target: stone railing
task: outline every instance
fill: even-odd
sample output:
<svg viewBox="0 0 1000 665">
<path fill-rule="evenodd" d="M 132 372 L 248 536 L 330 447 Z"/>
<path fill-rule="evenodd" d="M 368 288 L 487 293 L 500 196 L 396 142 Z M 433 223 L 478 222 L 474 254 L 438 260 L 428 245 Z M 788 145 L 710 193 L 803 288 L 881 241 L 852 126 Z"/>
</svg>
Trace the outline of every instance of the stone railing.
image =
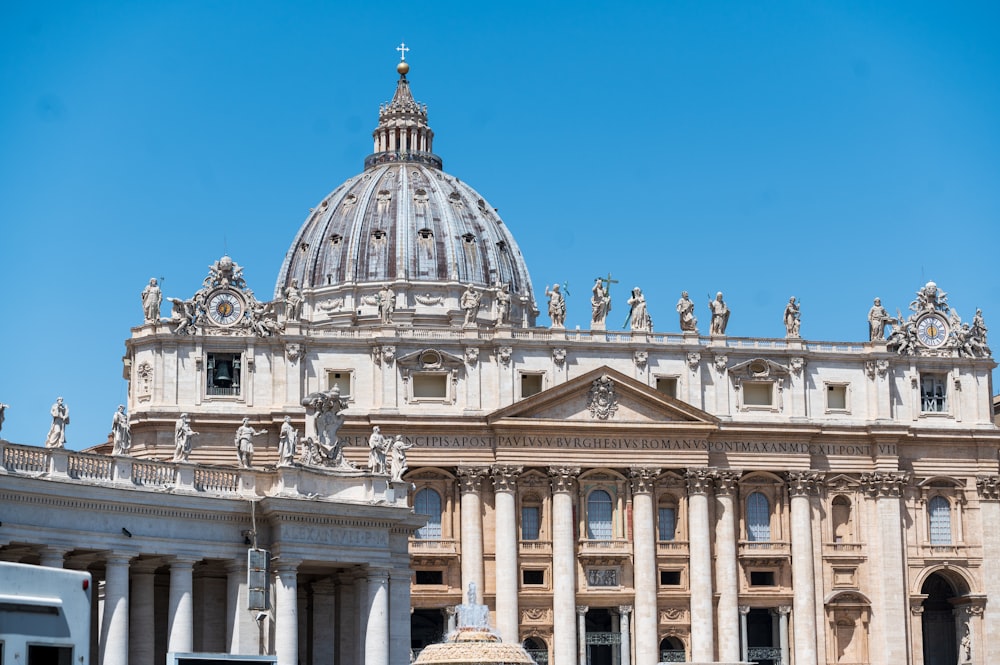
<svg viewBox="0 0 1000 665">
<path fill-rule="evenodd" d="M 751 662 L 769 661 L 775 665 L 783 665 L 782 660 L 781 649 L 776 647 L 748 647 L 748 651 L 747 660 Z"/>
<path fill-rule="evenodd" d="M 657 554 L 661 555 L 682 554 L 686 554 L 688 551 L 689 545 L 688 541 L 675 540 L 671 541 L 657 541 Z"/>
<path fill-rule="evenodd" d="M 604 556 L 613 555 L 626 556 L 631 553 L 631 545 L 630 541 L 623 539 L 595 540 L 585 539 L 580 541 L 580 554 L 585 556 L 590 555 Z"/>
<path fill-rule="evenodd" d="M 543 555 L 551 555 L 552 545 L 551 541 L 537 540 L 519 540 L 519 553 L 528 555 L 532 554 Z"/>
<path fill-rule="evenodd" d="M 790 557 L 791 550 L 789 541 L 740 541 L 739 546 L 739 556 L 744 557 L 763 557 L 767 558 L 776 557 Z"/>
<path fill-rule="evenodd" d="M 436 540 L 411 538 L 409 542 L 409 550 L 412 555 L 436 556 L 449 555 L 457 555 L 458 551 L 455 539 L 446 539 Z"/>
<path fill-rule="evenodd" d="M 865 546 L 861 543 L 847 543 L 843 542 L 831 543 L 828 542 L 823 544 L 824 556 L 862 556 L 865 551 Z"/>
<path fill-rule="evenodd" d="M 687 662 L 685 650 L 661 650 L 659 663 L 682 663 Z"/>
<path fill-rule="evenodd" d="M 138 490 L 168 490 L 174 493 L 201 494 L 242 499 L 272 496 L 294 497 L 303 496 L 313 499 L 363 503 L 377 503 L 400 507 L 406 506 L 409 483 L 393 483 L 385 476 L 376 476 L 360 471 L 338 471 L 302 466 L 245 469 L 232 467 L 202 465 L 195 463 L 178 463 L 73 451 L 61 448 L 44 448 L 14 444 L 0 440 L 0 474 Z"/>
<path fill-rule="evenodd" d="M 585 640 L 586 644 L 597 645 L 617 645 L 621 644 L 621 633 L 617 632 L 593 632 L 587 631 Z"/>
</svg>

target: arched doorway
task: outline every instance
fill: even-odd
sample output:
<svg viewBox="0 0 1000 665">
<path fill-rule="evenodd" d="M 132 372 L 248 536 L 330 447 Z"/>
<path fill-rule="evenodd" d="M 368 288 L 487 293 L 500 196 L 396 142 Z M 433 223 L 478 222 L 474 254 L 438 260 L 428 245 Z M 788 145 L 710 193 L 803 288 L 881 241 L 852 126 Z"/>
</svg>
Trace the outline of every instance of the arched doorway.
<svg viewBox="0 0 1000 665">
<path fill-rule="evenodd" d="M 669 636 L 662 639 L 659 646 L 659 662 L 664 663 L 676 662 L 682 663 L 687 661 L 686 654 L 683 642 L 679 639 L 673 636 Z"/>
<path fill-rule="evenodd" d="M 926 579 L 921 588 L 921 593 L 927 595 L 922 604 L 923 608 L 922 618 L 923 656 L 924 665 L 958 665 L 958 643 L 956 637 L 956 621 L 954 607 L 950 600 L 959 595 L 950 581 L 941 573 L 933 573 Z"/>
<path fill-rule="evenodd" d="M 411 650 L 416 654 L 426 646 L 441 642 L 445 635 L 445 618 L 442 609 L 414 609 L 411 614 Z"/>
<path fill-rule="evenodd" d="M 524 638 L 522 645 L 528 653 L 538 665 L 548 665 L 548 647 L 545 641 L 537 636 Z"/>
</svg>

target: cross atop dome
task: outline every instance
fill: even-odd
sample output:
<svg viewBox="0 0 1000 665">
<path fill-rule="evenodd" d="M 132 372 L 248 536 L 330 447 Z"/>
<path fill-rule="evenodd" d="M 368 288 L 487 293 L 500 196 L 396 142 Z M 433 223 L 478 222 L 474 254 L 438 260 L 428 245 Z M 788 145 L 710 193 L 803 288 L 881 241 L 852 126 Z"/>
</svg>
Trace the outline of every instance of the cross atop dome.
<svg viewBox="0 0 1000 665">
<path fill-rule="evenodd" d="M 400 61 L 405 63 L 406 51 L 412 50 L 405 46 L 405 42 L 401 42 L 400 46 L 396 47 L 396 50 L 400 52 Z"/>
<path fill-rule="evenodd" d="M 402 42 L 396 49 L 400 54 L 400 60 L 396 67 L 400 76 L 394 96 L 389 103 L 381 105 L 379 111 L 379 123 L 373 133 L 374 145 L 374 153 L 365 159 L 365 168 L 389 162 L 420 162 L 440 169 L 442 165 L 441 159 L 432 152 L 433 132 L 428 125 L 426 105 L 416 102 L 412 96 L 406 75 L 411 67 L 405 60 L 406 54 L 410 49 Z"/>
</svg>

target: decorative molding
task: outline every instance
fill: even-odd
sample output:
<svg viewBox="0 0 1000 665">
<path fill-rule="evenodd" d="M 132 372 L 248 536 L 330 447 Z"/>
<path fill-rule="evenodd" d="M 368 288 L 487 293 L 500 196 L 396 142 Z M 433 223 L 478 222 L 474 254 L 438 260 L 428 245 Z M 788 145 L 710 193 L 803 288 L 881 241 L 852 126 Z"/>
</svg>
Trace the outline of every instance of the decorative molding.
<svg viewBox="0 0 1000 665">
<path fill-rule="evenodd" d="M 996 475 L 978 475 L 976 481 L 977 491 L 981 501 L 987 500 L 994 501 L 1000 500 L 1000 476 Z"/>
<path fill-rule="evenodd" d="M 801 376 L 802 371 L 806 364 L 805 358 L 796 356 L 791 358 L 790 357 L 789 368 L 792 374 L 796 376 Z"/>
<path fill-rule="evenodd" d="M 685 608 L 677 607 L 668 607 L 660 610 L 659 615 L 659 622 L 662 623 L 683 621 L 687 615 L 687 611 Z"/>
<path fill-rule="evenodd" d="M 579 476 L 581 469 L 580 467 L 549 467 L 548 472 L 550 476 L 551 487 L 553 493 L 562 492 L 571 492 L 575 489 L 577 476 Z"/>
<path fill-rule="evenodd" d="M 470 347 L 465 349 L 465 357 L 466 363 L 470 365 L 474 365 L 478 362 L 479 356 L 479 349 L 475 347 Z"/>
<path fill-rule="evenodd" d="M 567 354 L 567 348 L 558 347 L 552 349 L 552 357 L 553 361 L 557 366 L 561 367 L 565 365 Z"/>
<path fill-rule="evenodd" d="M 462 494 L 479 491 L 481 480 L 489 472 L 489 468 L 484 466 L 462 466 L 457 468 L 457 474 L 459 482 L 460 491 Z"/>
<path fill-rule="evenodd" d="M 701 361 L 701 356 L 700 352 L 687 352 L 686 359 L 688 366 L 692 373 L 695 373 Z"/>
<path fill-rule="evenodd" d="M 588 395 L 587 407 L 592 417 L 602 420 L 607 420 L 614 416 L 618 408 L 618 402 L 613 380 L 608 375 L 604 375 L 592 382 Z"/>
<path fill-rule="evenodd" d="M 436 296 L 432 296 L 429 292 L 423 295 L 415 295 L 414 298 L 418 304 L 429 306 L 434 306 L 442 304 L 444 300 L 444 298 Z"/>
<path fill-rule="evenodd" d="M 902 496 L 904 487 L 908 484 L 911 478 L 911 474 L 907 472 L 875 472 L 862 474 L 861 482 L 865 492 L 876 498 L 898 498 Z"/>
<path fill-rule="evenodd" d="M 653 491 L 656 478 L 660 475 L 662 469 L 651 467 L 630 467 L 629 473 L 631 484 L 632 494 L 649 494 Z"/>
<path fill-rule="evenodd" d="M 509 346 L 502 346 L 497 348 L 497 357 L 500 363 L 505 367 L 509 366 L 511 362 L 513 349 Z"/>
<path fill-rule="evenodd" d="M 788 474 L 788 488 L 790 496 L 794 497 L 799 496 L 817 496 L 824 479 L 825 474 L 815 471 L 790 471 Z"/>
<path fill-rule="evenodd" d="M 694 468 L 686 470 L 685 477 L 687 484 L 688 494 L 708 494 L 712 491 L 715 473 L 715 470 L 710 468 Z"/>
<path fill-rule="evenodd" d="M 742 475 L 742 470 L 720 470 L 715 474 L 716 494 L 728 496 L 734 494 L 738 486 L 739 480 Z"/>
<path fill-rule="evenodd" d="M 724 376 L 727 370 L 728 360 L 728 355 L 724 354 L 716 354 L 713 359 L 713 364 L 716 371 L 719 376 Z"/>
<path fill-rule="evenodd" d="M 504 466 L 498 465 L 492 467 L 491 471 L 495 492 L 509 492 L 513 493 L 516 489 L 517 478 L 523 472 L 523 466 Z"/>
<path fill-rule="evenodd" d="M 552 619 L 552 610 L 548 608 L 523 608 L 521 611 L 521 623 L 551 623 Z"/>
<path fill-rule="evenodd" d="M 285 355 L 292 364 L 296 364 L 304 350 L 303 344 L 290 342 L 285 344 Z"/>
<path fill-rule="evenodd" d="M 633 352 L 633 360 L 637 368 L 641 370 L 645 368 L 647 364 L 648 360 L 648 352 L 646 351 L 638 350 Z"/>
</svg>

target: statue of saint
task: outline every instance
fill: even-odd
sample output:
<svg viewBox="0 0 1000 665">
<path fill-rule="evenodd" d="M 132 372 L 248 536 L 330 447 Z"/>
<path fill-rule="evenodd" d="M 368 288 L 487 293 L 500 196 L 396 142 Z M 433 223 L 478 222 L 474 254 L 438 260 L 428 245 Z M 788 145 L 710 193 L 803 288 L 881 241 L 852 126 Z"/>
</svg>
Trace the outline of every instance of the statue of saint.
<svg viewBox="0 0 1000 665">
<path fill-rule="evenodd" d="M 511 299 L 509 288 L 509 284 L 505 283 L 498 285 L 495 291 L 496 317 L 495 325 L 501 325 L 507 322 L 510 313 Z"/>
<path fill-rule="evenodd" d="M 368 440 L 369 448 L 369 471 L 373 474 L 386 474 L 386 454 L 388 441 L 380 432 L 380 426 L 374 426 L 373 431 Z"/>
<path fill-rule="evenodd" d="M 784 311 L 783 320 L 786 330 L 786 337 L 796 338 L 800 337 L 800 304 L 793 295 L 789 300 Z"/>
<path fill-rule="evenodd" d="M 482 294 L 476 290 L 470 282 L 461 298 L 460 305 L 465 313 L 464 325 L 469 326 L 474 326 L 477 318 L 481 302 Z"/>
<path fill-rule="evenodd" d="M 295 456 L 297 451 L 298 433 L 292 425 L 290 416 L 286 415 L 283 420 L 283 423 L 280 429 L 278 450 L 279 458 L 278 466 L 290 466 L 294 465 Z"/>
<path fill-rule="evenodd" d="M 240 464 L 244 468 L 251 468 L 254 450 L 253 445 L 253 437 L 262 435 L 267 433 L 267 430 L 254 430 L 249 424 L 249 418 L 243 418 L 241 426 L 237 430 L 234 440 Z"/>
<path fill-rule="evenodd" d="M 380 290 L 377 295 L 378 309 L 381 323 L 384 325 L 392 324 L 392 319 L 395 308 L 396 293 L 387 283 Z"/>
<path fill-rule="evenodd" d="M 710 301 L 709 306 L 711 313 L 711 322 L 710 327 L 712 335 L 725 335 L 730 314 L 730 310 L 724 301 L 722 292 L 718 292 L 716 298 Z"/>
<path fill-rule="evenodd" d="M 406 450 L 412 447 L 412 444 L 407 444 L 401 435 L 397 435 L 392 441 L 390 445 L 390 474 L 392 482 L 402 482 L 402 477 L 408 468 L 406 457 Z"/>
<path fill-rule="evenodd" d="M 681 297 L 676 306 L 676 310 L 679 316 L 680 326 L 681 331 L 686 332 L 697 332 L 697 320 L 694 314 L 694 303 L 690 299 L 687 291 L 683 291 Z"/>
<path fill-rule="evenodd" d="M 549 297 L 548 311 L 551 321 L 551 327 L 556 328 L 565 328 L 566 306 L 565 298 L 560 291 L 560 284 L 554 284 L 551 289 L 547 285 L 545 289 L 545 295 Z"/>
<path fill-rule="evenodd" d="M 592 308 L 592 323 L 604 323 L 611 309 L 611 299 L 608 289 L 605 287 L 603 278 L 597 277 L 592 290 L 593 295 L 591 300 Z"/>
<path fill-rule="evenodd" d="M 162 293 L 155 278 L 151 278 L 148 285 L 142 291 L 141 297 L 144 314 L 144 319 L 146 323 L 159 321 L 160 311 L 160 307 L 162 300 Z"/>
<path fill-rule="evenodd" d="M 131 446 L 131 437 L 129 417 L 125 412 L 125 406 L 120 404 L 113 417 L 112 428 L 113 455 L 127 455 Z"/>
<path fill-rule="evenodd" d="M 45 441 L 45 447 L 52 448 L 61 448 L 65 447 L 66 439 L 66 428 L 70 421 L 68 408 L 64 403 L 62 397 L 58 397 L 56 403 L 51 407 L 50 411 L 52 419 L 52 423 Z"/>
<path fill-rule="evenodd" d="M 0 403 L 0 430 L 2 430 L 2 426 L 5 418 L 5 410 L 10 406 L 4 403 Z"/>
<path fill-rule="evenodd" d="M 291 285 L 285 288 L 285 317 L 286 321 L 298 321 L 301 316 L 301 311 L 303 299 L 299 289 L 297 280 L 293 279 Z"/>
<path fill-rule="evenodd" d="M 652 322 L 647 307 L 646 300 L 639 287 L 633 288 L 631 296 L 627 302 L 631 306 L 629 319 L 630 327 L 633 332 L 648 332 L 652 330 Z"/>
<path fill-rule="evenodd" d="M 885 339 L 885 329 L 886 325 L 895 322 L 881 303 L 880 298 L 876 297 L 873 302 L 873 306 L 869 310 L 868 317 L 870 341 L 881 341 Z"/>
<path fill-rule="evenodd" d="M 192 438 L 199 433 L 191 429 L 188 413 L 183 413 L 175 424 L 175 446 L 173 462 L 187 462 L 192 448 Z"/>
</svg>

